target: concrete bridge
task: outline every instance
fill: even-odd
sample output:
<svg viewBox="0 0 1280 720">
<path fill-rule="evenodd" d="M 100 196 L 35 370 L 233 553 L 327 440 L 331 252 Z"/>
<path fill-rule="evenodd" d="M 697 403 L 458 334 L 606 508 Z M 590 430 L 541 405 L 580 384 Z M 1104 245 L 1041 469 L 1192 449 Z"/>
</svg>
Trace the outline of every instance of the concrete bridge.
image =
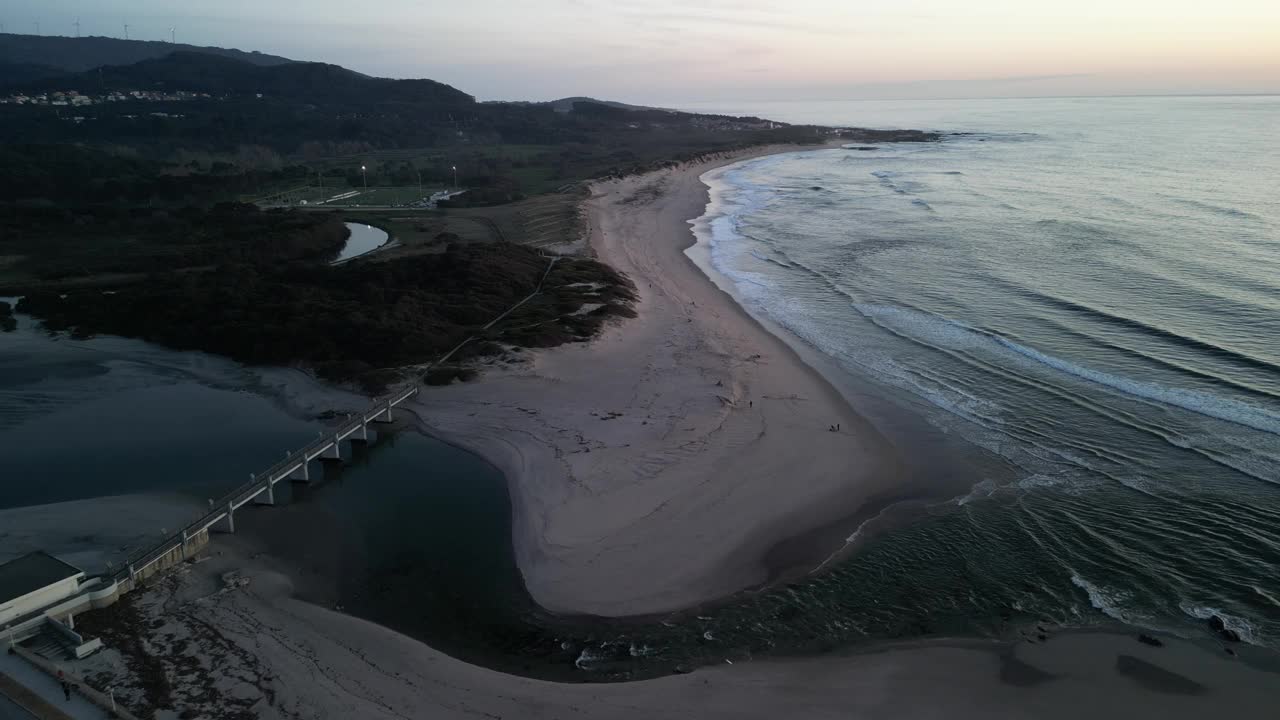
<svg viewBox="0 0 1280 720">
<path fill-rule="evenodd" d="M 368 425 L 393 422 L 392 409 L 419 393 L 416 385 L 392 394 L 358 415 L 352 415 L 338 427 L 326 432 L 303 447 L 286 453 L 285 458 L 264 470 L 250 475 L 249 481 L 214 502 L 210 511 L 143 555 L 131 559 L 127 565 L 116 574 L 115 579 L 125 585 L 122 591 L 130 590 L 135 582 L 187 558 L 188 553 L 195 553 L 208 542 L 208 531 L 216 525 L 228 532 L 235 531 L 235 511 L 247 504 L 274 504 L 274 486 L 280 481 L 309 482 L 309 462 L 318 459 L 341 460 L 340 443 L 344 440 L 368 442 Z"/>
</svg>

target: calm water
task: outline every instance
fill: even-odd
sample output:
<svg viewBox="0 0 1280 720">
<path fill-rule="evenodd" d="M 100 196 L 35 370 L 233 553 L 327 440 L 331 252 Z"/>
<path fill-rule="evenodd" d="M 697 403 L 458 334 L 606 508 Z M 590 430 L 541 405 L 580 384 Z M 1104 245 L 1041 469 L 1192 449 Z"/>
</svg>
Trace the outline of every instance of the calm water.
<svg viewBox="0 0 1280 720">
<path fill-rule="evenodd" d="M 238 530 L 263 539 L 272 552 L 301 571 L 305 596 L 403 631 L 461 657 L 522 672 L 530 644 L 521 638 L 533 607 L 514 563 L 510 537 L 510 511 L 504 478 L 496 469 L 469 453 L 412 432 L 377 435 L 370 447 L 343 443 L 344 463 L 312 463 L 313 485 L 277 484 L 275 507 L 245 507 L 237 518 Z M 140 341 L 108 336 L 79 340 L 47 334 L 30 316 L 18 315 L 18 330 L 0 334 L 0 509 L 131 493 L 179 494 L 201 499 L 220 496 L 326 428 L 325 421 L 286 412 L 273 376 L 203 353 L 173 351 Z M 571 669 L 575 654 L 546 665 Z"/>
<path fill-rule="evenodd" d="M 361 223 L 349 223 L 344 223 L 351 233 L 345 245 L 333 263 L 339 263 L 375 250 L 385 244 L 389 238 L 388 234 L 382 229 Z"/>
<path fill-rule="evenodd" d="M 19 329 L 0 335 L 0 509 L 133 492 L 172 491 L 199 497 L 215 496 L 248 479 L 248 473 L 274 462 L 285 450 L 307 442 L 323 425 L 287 415 L 262 393 L 256 374 L 232 362 L 202 353 L 172 351 L 139 341 L 109 336 L 85 340 L 49 336 L 28 316 L 18 315 Z"/>
</svg>

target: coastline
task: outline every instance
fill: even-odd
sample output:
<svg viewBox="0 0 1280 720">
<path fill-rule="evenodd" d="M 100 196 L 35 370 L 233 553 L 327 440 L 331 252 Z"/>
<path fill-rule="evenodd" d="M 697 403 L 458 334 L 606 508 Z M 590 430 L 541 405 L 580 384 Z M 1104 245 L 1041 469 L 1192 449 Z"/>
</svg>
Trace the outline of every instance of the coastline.
<svg viewBox="0 0 1280 720">
<path fill-rule="evenodd" d="M 777 580 L 795 578 L 821 565 L 868 516 L 914 492 L 893 447 L 821 375 L 714 283 L 684 251 L 697 242 L 689 225 L 706 211 L 710 192 L 701 175 L 733 162 L 798 149 L 769 147 L 594 185 L 588 205 L 592 251 L 604 262 L 628 274 L 638 289 L 637 318 L 609 328 L 589 344 L 541 350 L 526 367 L 490 371 L 480 383 L 430 389 L 411 404 L 423 431 L 483 456 L 506 475 L 512 496 L 514 553 L 531 595 L 540 606 L 555 613 L 624 617 L 682 610 Z"/>
<path fill-rule="evenodd" d="M 139 628 L 150 651 L 174 667 L 174 692 L 184 707 L 208 715 L 233 709 L 256 718 L 446 718 L 509 717 L 532 718 L 935 718 L 944 706 L 959 718 L 1126 718 L 1148 714 L 1172 718 L 1196 718 L 1223 712 L 1262 718 L 1280 699 L 1274 675 L 1181 639 L 1165 637 L 1160 648 L 1141 643 L 1131 635 L 1111 632 L 1071 632 L 1013 642 L 944 639 L 890 644 L 805 658 L 726 658 L 724 663 L 653 679 L 611 684 L 558 683 L 511 675 L 463 662 L 383 626 L 296 599 L 292 580 L 251 542 L 233 536 L 219 539 L 205 560 L 185 566 L 134 599 Z M 125 681 L 120 654 L 110 649 L 68 666 L 73 678 L 106 672 L 115 679 L 116 697 L 132 705 L 145 690 Z"/>
<path fill-rule="evenodd" d="M 834 476 L 847 463 L 885 462 L 896 468 L 890 450 L 848 431 L 862 422 L 836 388 L 797 351 L 772 334 L 689 260 L 684 250 L 694 242 L 682 213 L 705 209 L 702 165 L 606 184 L 593 199 L 593 248 L 640 271 L 632 275 L 642 296 L 639 317 L 606 330 L 590 344 L 542 350 L 527 366 L 495 371 L 479 383 L 430 389 L 413 408 L 420 428 L 493 461 L 504 473 L 512 501 L 513 550 L 532 593 L 531 576 L 548 598 L 570 600 L 569 610 L 623 616 L 689 608 L 794 572 L 805 572 L 902 485 L 874 494 L 882 486 L 821 475 L 815 492 L 796 487 L 797 469 L 824 452 L 840 462 L 818 466 Z M 1138 711 L 1184 718 L 1231 710 L 1258 716 L 1278 700 L 1272 676 L 1195 644 L 1165 637 L 1165 647 L 1144 646 L 1130 634 L 1099 632 L 1062 633 L 1043 641 L 932 640 L 801 658 L 730 657 L 691 673 L 618 684 L 567 684 L 517 677 L 459 660 L 398 632 L 297 598 L 301 578 L 252 537 L 219 536 L 207 557 L 135 596 L 145 611 L 149 651 L 183 667 L 177 693 L 206 703 L 232 696 L 256 717 L 935 717 L 940 707 L 954 707 L 958 717 L 1132 717 Z M 742 463 L 745 500 L 700 484 L 689 490 L 688 475 L 604 476 L 618 485 L 598 485 L 598 472 L 614 463 L 655 462 L 661 468 L 707 460 Z M 290 371 L 263 380 L 291 407 L 341 404 L 327 388 Z M 74 673 L 120 673 L 114 650 L 92 657 Z M 664 414 L 658 400 L 644 390 L 690 395 L 682 416 Z M 668 362 L 632 385 L 603 381 L 657 359 Z M 572 609 L 572 592 L 598 590 L 605 601 L 588 611 Z M 531 503 L 527 494 L 567 481 L 559 503 Z M 746 434 L 748 442 L 726 443 L 760 409 L 768 427 Z M 635 545 L 591 547 L 600 534 L 615 528 Z M 845 433 L 829 433 L 820 424 L 824 413 L 840 414 Z M 609 406 L 614 397 L 634 397 L 649 403 L 637 418 L 631 405 Z M 760 388 L 803 386 L 803 401 Z M 695 577 L 696 593 L 669 588 Z M 655 178 L 667 178 L 663 192 L 649 192 Z M 669 444 L 685 452 L 662 457 Z M 760 532 L 743 532 L 754 518 Z"/>
</svg>

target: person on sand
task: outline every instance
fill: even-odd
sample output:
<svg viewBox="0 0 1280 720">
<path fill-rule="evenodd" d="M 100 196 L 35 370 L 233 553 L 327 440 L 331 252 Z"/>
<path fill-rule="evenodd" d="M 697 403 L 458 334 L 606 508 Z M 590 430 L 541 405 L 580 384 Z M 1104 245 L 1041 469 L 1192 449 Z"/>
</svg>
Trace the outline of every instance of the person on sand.
<svg viewBox="0 0 1280 720">
<path fill-rule="evenodd" d="M 69 682 L 64 679 L 61 683 L 62 690 L 63 690 L 66 701 L 71 701 L 71 686 Z"/>
</svg>

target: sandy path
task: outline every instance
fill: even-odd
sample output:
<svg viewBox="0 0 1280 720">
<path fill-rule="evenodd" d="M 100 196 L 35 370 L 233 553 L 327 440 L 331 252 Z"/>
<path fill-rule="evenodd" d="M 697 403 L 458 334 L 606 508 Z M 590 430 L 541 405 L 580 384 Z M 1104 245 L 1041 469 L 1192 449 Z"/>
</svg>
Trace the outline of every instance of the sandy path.
<svg viewBox="0 0 1280 720">
<path fill-rule="evenodd" d="M 430 432 L 486 456 L 507 475 L 513 497 L 513 538 L 518 562 L 534 600 L 552 611 L 616 616 L 652 613 L 687 607 L 760 584 L 782 571 L 811 569 L 835 548 L 792 542 L 781 552 L 778 544 L 819 527 L 836 528 L 904 487 L 892 450 L 817 374 L 710 282 L 682 251 L 694 241 L 688 221 L 703 214 L 709 194 L 699 176 L 727 159 L 597 185 L 588 204 L 593 248 L 601 259 L 628 274 L 639 290 L 638 318 L 621 323 L 591 343 L 538 352 L 528 368 L 490 373 L 478 383 L 426 390 L 413 407 Z M 827 431 L 839 422 L 841 433 Z"/>
</svg>

